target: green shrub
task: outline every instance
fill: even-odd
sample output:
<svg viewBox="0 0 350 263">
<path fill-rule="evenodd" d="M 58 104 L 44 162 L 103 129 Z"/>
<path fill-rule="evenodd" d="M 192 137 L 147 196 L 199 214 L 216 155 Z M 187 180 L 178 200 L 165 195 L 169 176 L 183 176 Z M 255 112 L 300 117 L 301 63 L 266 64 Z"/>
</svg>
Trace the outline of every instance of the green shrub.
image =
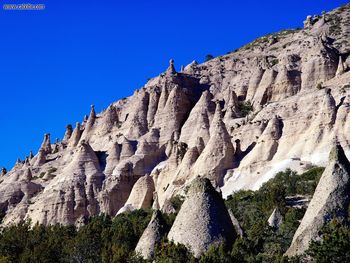
<svg viewBox="0 0 350 263">
<path fill-rule="evenodd" d="M 208 53 L 205 57 L 205 62 L 212 60 L 214 57 L 213 55 L 209 54 Z"/>
<path fill-rule="evenodd" d="M 323 83 L 318 83 L 316 86 L 316 88 L 320 90 L 324 88 L 322 84 Z"/>
<path fill-rule="evenodd" d="M 253 111 L 253 107 L 250 101 L 239 101 L 238 104 L 238 108 L 242 115 L 242 117 L 244 117 L 248 115 L 249 113 Z"/>
<path fill-rule="evenodd" d="M 325 263 L 331 262 L 336 263 L 350 262 L 350 230 L 349 226 L 341 223 L 338 220 L 334 219 L 322 229 L 322 240 L 316 241 L 311 241 L 310 246 L 306 253 L 313 258 L 316 262 Z"/>
<path fill-rule="evenodd" d="M 170 202 L 174 208 L 176 212 L 177 213 L 180 209 L 184 201 L 184 197 L 183 197 L 179 195 L 174 195 L 176 196 L 172 196 L 169 201 L 170 201 Z"/>
</svg>

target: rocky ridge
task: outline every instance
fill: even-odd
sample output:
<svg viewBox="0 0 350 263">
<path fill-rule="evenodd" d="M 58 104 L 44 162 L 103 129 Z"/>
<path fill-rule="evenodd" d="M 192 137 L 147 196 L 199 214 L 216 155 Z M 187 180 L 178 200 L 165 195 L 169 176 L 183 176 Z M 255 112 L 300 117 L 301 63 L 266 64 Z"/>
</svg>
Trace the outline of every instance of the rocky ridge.
<svg viewBox="0 0 350 263">
<path fill-rule="evenodd" d="M 193 61 L 180 72 L 176 71 L 173 59 L 165 72 L 149 81 L 131 96 L 113 103 L 100 113 L 96 113 L 92 105 L 89 116 L 74 127 L 68 124 L 63 139 L 52 142 L 48 133 L 35 157 L 31 152 L 23 161 L 19 160 L 10 171 L 2 170 L 0 180 L 0 207 L 6 225 L 26 218 L 44 224 L 83 224 L 88 217 L 102 213 L 114 216 L 123 208 L 150 208 L 152 204 L 160 209 L 169 209 L 169 200 L 176 195 L 184 195 L 189 184 L 198 176 L 207 178 L 226 196 L 239 189 L 257 189 L 264 182 L 273 177 L 275 173 L 288 167 L 301 172 L 311 165 L 325 165 L 329 151 L 335 138 L 343 144 L 345 153 L 349 156 L 349 152 L 350 74 L 350 4 L 321 15 L 307 17 L 303 29 L 286 30 L 260 38 L 234 52 L 213 59 L 202 64 Z"/>
</svg>

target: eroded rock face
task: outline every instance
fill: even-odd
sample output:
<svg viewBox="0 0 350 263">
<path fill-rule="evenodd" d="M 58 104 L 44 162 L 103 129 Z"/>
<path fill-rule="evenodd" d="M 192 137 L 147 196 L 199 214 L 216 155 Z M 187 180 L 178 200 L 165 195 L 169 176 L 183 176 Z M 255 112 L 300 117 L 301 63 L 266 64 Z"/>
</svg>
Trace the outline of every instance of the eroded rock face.
<svg viewBox="0 0 350 263">
<path fill-rule="evenodd" d="M 147 209 L 151 208 L 153 199 L 153 194 L 155 189 L 154 186 L 153 178 L 149 175 L 145 175 L 138 179 L 134 185 L 131 192 L 129 197 L 124 206 L 120 212 L 122 212 L 124 207 L 128 206 L 128 211 L 138 209 Z"/>
<path fill-rule="evenodd" d="M 301 254 L 308 248 L 310 240 L 314 240 L 319 236 L 319 232 L 326 222 L 330 221 L 334 216 L 342 220 L 347 219 L 348 213 L 348 208 L 350 200 L 350 164 L 340 144 L 337 144 L 331 151 L 329 155 L 329 162 L 321 178 L 306 212 L 293 238 L 292 244 L 286 253 L 287 255 L 292 256 Z"/>
<path fill-rule="evenodd" d="M 5 223 L 26 218 L 46 224 L 60 223 L 67 224 L 83 222 L 86 217 L 102 213 L 115 216 L 122 207 L 129 209 L 132 205 L 127 203 L 136 182 L 147 174 L 153 179 L 155 195 L 157 199 L 156 207 L 168 212 L 174 211 L 169 200 L 176 195 L 183 195 L 186 189 L 197 176 L 209 178 L 214 185 L 221 188 L 224 197 L 239 189 L 257 189 L 278 172 L 289 167 L 300 172 L 310 165 L 325 165 L 334 137 L 342 142 L 349 141 L 350 89 L 345 87 L 350 82 L 348 42 L 350 27 L 346 21 L 350 14 L 349 4 L 340 10 L 335 10 L 323 16 L 314 16 L 307 19 L 303 30 L 283 31 L 257 40 L 233 52 L 201 64 L 194 61 L 178 73 L 175 68 L 175 62 L 171 60 L 168 68 L 160 75 L 151 79 L 131 96 L 113 103 L 99 114 L 92 105 L 89 115 L 74 128 L 68 124 L 63 139 L 52 143 L 48 134 L 44 139 L 39 151 L 19 160 L 14 167 L 1 176 L 0 191 L 2 212 L 6 213 Z M 22 175 L 30 169 L 32 175 L 30 180 L 21 180 Z M 150 188 L 144 185 L 139 192 L 151 192 Z M 332 19 L 340 26 L 334 31 Z M 27 186 L 36 190 L 25 194 Z M 345 153 L 349 153 L 349 146 L 343 144 Z"/>
<path fill-rule="evenodd" d="M 155 251 L 155 247 L 159 244 L 160 244 L 162 237 L 165 233 L 165 227 L 166 225 L 161 213 L 159 210 L 155 210 L 152 215 L 152 217 L 147 227 L 144 231 L 135 249 L 135 252 L 140 254 L 144 259 L 148 259 L 153 258 Z"/>
<path fill-rule="evenodd" d="M 215 191 L 215 190 L 208 179 L 200 178 L 196 178 L 192 183 L 186 199 L 183 204 L 168 235 L 168 239 L 172 240 L 176 243 L 181 243 L 188 247 L 194 254 L 197 257 L 206 251 L 212 245 L 217 245 L 223 242 L 232 243 L 236 237 L 236 233 L 229 214 L 219 193 Z"/>
</svg>

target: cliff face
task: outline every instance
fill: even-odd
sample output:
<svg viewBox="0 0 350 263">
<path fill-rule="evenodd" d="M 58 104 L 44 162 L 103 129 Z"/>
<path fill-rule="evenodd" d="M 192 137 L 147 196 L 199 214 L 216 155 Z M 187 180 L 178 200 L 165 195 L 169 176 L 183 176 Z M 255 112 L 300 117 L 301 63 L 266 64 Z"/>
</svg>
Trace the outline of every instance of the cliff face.
<svg viewBox="0 0 350 263">
<path fill-rule="evenodd" d="M 241 188 L 256 189 L 278 171 L 288 167 L 301 171 L 311 164 L 321 165 L 326 163 L 329 150 L 335 138 L 345 146 L 345 154 L 348 154 L 350 98 L 350 42 L 350 4 L 320 16 L 308 17 L 305 22 L 305 28 L 300 30 L 287 30 L 260 38 L 236 51 L 201 64 L 193 62 L 185 67 L 183 71 L 176 72 L 173 60 L 165 72 L 149 81 L 131 96 L 114 103 L 101 113 L 96 113 L 93 107 L 88 118 L 74 128 L 68 125 L 63 139 L 52 144 L 48 133 L 37 154 L 17 163 L 9 172 L 2 172 L 0 182 L 0 209 L 6 214 L 3 222 L 8 223 L 29 218 L 34 222 L 45 223 L 81 224 L 87 217 L 104 212 L 113 216 L 124 206 L 150 207 L 155 197 L 160 210 L 173 195 L 182 193 L 196 176 L 209 178 L 214 186 L 221 189 L 224 197 Z M 151 177 L 139 184 L 133 189 L 134 183 L 147 174 Z M 141 189 L 143 184 L 148 189 Z"/>
</svg>

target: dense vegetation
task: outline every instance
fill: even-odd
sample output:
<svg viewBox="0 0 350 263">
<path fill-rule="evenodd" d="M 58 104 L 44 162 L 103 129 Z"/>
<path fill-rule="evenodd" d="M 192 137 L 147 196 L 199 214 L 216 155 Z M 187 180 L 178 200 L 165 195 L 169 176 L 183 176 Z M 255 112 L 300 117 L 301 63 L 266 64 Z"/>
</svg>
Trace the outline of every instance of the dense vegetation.
<svg viewBox="0 0 350 263">
<path fill-rule="evenodd" d="M 185 246 L 172 243 L 167 240 L 165 235 L 161 243 L 156 249 L 154 261 L 162 263 L 171 263 L 194 262 L 201 263 L 228 262 L 300 262 L 298 258 L 289 259 L 282 256 L 288 247 L 306 209 L 294 207 L 290 202 L 290 196 L 312 196 L 324 168 L 313 168 L 300 175 L 290 170 L 278 173 L 275 177 L 266 183 L 257 191 L 240 191 L 229 197 L 226 201 L 227 207 L 232 210 L 239 222 L 244 232 L 243 237 L 237 239 L 234 244 L 229 246 L 224 244 L 212 248 L 198 259 L 194 258 Z M 73 226 L 46 226 L 36 225 L 31 228 L 29 222 L 23 222 L 13 226 L 3 227 L 0 232 L 0 262 L 147 262 L 134 253 L 135 247 L 151 216 L 151 211 L 139 210 L 120 215 L 112 219 L 103 215 L 92 218 L 88 224 L 78 229 Z M 350 262 L 350 228 L 343 222 L 333 220 L 323 228 L 323 240 L 312 242 L 307 254 L 313 258 L 315 262 Z M 272 211 L 277 206 L 283 215 L 283 222 L 279 228 L 275 229 L 269 226 L 267 221 Z M 175 214 L 168 215 L 162 214 L 168 231 L 175 218 Z M 183 202 L 176 196 L 172 201 L 178 210 Z"/>
</svg>

